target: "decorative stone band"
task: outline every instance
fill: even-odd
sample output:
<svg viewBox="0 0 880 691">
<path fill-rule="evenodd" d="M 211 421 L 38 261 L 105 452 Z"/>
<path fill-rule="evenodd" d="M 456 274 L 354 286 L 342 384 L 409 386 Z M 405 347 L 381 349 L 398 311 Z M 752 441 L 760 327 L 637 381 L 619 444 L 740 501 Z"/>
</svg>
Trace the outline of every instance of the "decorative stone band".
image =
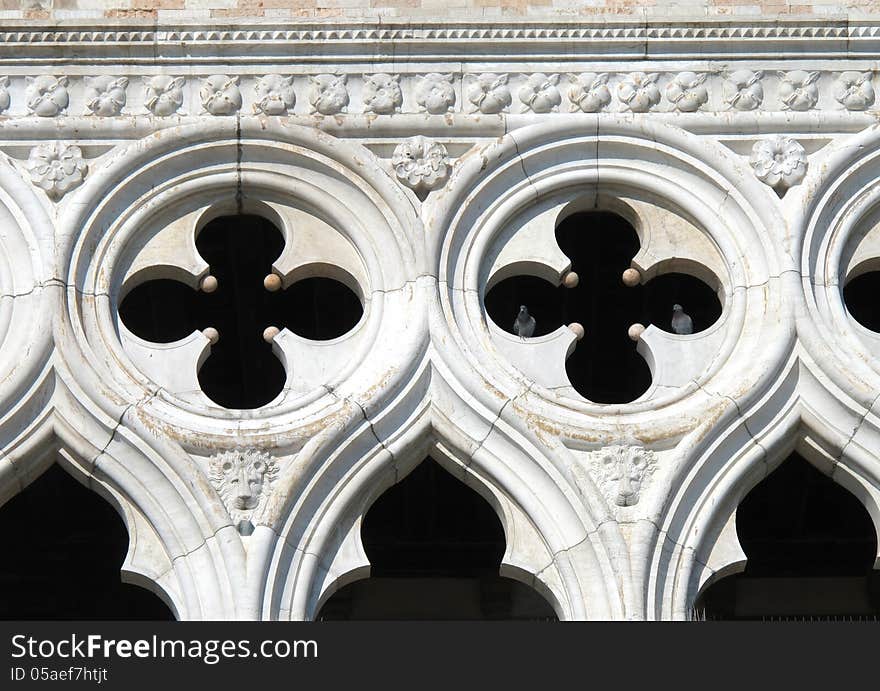
<svg viewBox="0 0 880 691">
<path fill-rule="evenodd" d="M 874 83 L 880 77 L 869 69 L 801 70 L 738 69 L 733 71 L 617 72 L 610 71 L 502 73 L 388 73 L 352 74 L 328 73 L 212 74 L 188 77 L 173 74 L 74 76 L 53 74 L 0 76 L 0 113 L 8 117 L 51 117 L 81 114 L 98 118 L 138 115 L 170 116 L 175 115 L 313 115 L 425 113 L 430 114 L 461 113 L 498 114 L 580 112 L 684 113 L 737 111 L 794 112 L 823 111 L 855 112 L 872 109 L 876 99 Z"/>
</svg>

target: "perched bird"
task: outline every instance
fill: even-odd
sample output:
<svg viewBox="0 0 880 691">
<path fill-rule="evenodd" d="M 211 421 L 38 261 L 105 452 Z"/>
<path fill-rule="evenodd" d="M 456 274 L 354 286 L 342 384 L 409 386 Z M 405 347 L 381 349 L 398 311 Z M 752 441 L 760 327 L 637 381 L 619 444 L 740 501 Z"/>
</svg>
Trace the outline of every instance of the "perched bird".
<svg viewBox="0 0 880 691">
<path fill-rule="evenodd" d="M 673 333 L 681 335 L 688 335 L 693 333 L 693 323 L 691 318 L 688 314 L 684 312 L 682 306 L 676 303 L 673 307 L 673 314 L 671 322 L 671 325 Z"/>
<path fill-rule="evenodd" d="M 536 323 L 535 319 L 530 315 L 526 306 L 521 305 L 513 326 L 514 333 L 522 339 L 531 337 L 535 331 Z"/>
</svg>

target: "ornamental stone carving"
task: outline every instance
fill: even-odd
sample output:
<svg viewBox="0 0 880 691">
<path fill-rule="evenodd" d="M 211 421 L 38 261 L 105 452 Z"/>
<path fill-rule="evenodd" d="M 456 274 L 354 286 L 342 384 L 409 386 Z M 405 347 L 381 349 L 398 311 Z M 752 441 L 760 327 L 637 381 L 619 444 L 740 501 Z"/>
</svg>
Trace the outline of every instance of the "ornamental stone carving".
<svg viewBox="0 0 880 691">
<path fill-rule="evenodd" d="M 183 86 L 186 78 L 180 77 L 173 77 L 165 75 L 156 75 L 144 78 L 144 103 L 149 112 L 157 116 L 163 117 L 177 113 L 183 102 Z"/>
<path fill-rule="evenodd" d="M 212 75 L 203 79 L 199 94 L 204 110 L 212 115 L 231 115 L 237 112 L 242 104 L 242 97 L 238 86 L 239 76 Z"/>
<path fill-rule="evenodd" d="M 349 101 L 349 96 L 346 84 L 347 80 L 347 75 L 323 74 L 309 76 L 310 89 L 308 97 L 312 114 L 333 115 L 346 112 Z"/>
<path fill-rule="evenodd" d="M 484 73 L 477 76 L 471 83 L 467 91 L 467 96 L 472 105 L 474 110 L 486 114 L 498 114 L 511 105 L 512 99 L 510 91 L 507 85 L 509 77 L 505 74 Z"/>
<path fill-rule="evenodd" d="M 9 108 L 11 102 L 11 98 L 8 89 L 10 81 L 8 76 L 0 76 L 0 114 Z"/>
<path fill-rule="evenodd" d="M 590 469 L 600 489 L 610 503 L 619 507 L 627 507 L 636 505 L 640 499 L 642 488 L 656 469 L 656 462 L 653 452 L 640 446 L 630 445 L 614 445 L 606 447 L 591 454 Z"/>
<path fill-rule="evenodd" d="M 872 83 L 872 72 L 845 71 L 838 76 L 834 83 L 832 92 L 836 101 L 851 111 L 861 111 L 866 110 L 875 103 L 875 95 Z"/>
<path fill-rule="evenodd" d="M 444 185 L 449 176 L 451 168 L 446 147 L 440 143 L 432 141 L 422 136 L 415 136 L 400 143 L 393 153 L 392 162 L 397 178 L 403 183 L 412 189 L 419 195 L 438 189 Z"/>
<path fill-rule="evenodd" d="M 570 109 L 573 113 L 578 110 L 589 113 L 598 112 L 605 108 L 611 101 L 611 94 L 608 85 L 609 77 L 607 73 L 568 74 L 571 85 L 568 92 L 568 97 L 571 102 Z"/>
<path fill-rule="evenodd" d="M 32 114 L 41 117 L 52 117 L 64 113 L 69 103 L 68 80 L 65 76 L 57 77 L 45 75 L 34 77 L 27 77 L 26 100 L 28 111 Z"/>
<path fill-rule="evenodd" d="M 389 114 L 397 112 L 402 104 L 402 93 L 399 82 L 401 76 L 379 73 L 364 76 L 363 97 L 365 111 L 380 114 Z"/>
<path fill-rule="evenodd" d="M 817 82 L 820 76 L 820 72 L 814 71 L 795 70 L 780 74 L 781 81 L 779 91 L 783 109 L 788 109 L 796 111 L 806 111 L 815 107 L 819 97 Z"/>
<path fill-rule="evenodd" d="M 90 114 L 105 117 L 119 115 L 126 103 L 126 91 L 129 81 L 127 77 L 114 77 L 105 75 L 96 77 L 85 77 L 86 114 Z"/>
<path fill-rule="evenodd" d="M 45 191 L 51 199 L 58 200 L 69 191 L 79 186 L 86 176 L 88 167 L 83 158 L 81 150 L 78 146 L 71 146 L 58 142 L 51 142 L 35 146 L 31 151 L 26 165 L 33 183 Z"/>
<path fill-rule="evenodd" d="M 294 108 L 296 100 L 293 84 L 293 76 L 283 76 L 279 74 L 269 74 L 257 79 L 255 83 L 255 89 L 257 100 L 253 107 L 255 113 L 261 113 L 267 115 L 284 115 Z"/>
<path fill-rule="evenodd" d="M 622 104 L 631 112 L 640 113 L 647 112 L 660 102 L 661 96 L 657 83 L 660 74 L 654 73 L 635 72 L 627 75 L 618 86 L 618 96 Z"/>
<path fill-rule="evenodd" d="M 771 187 L 781 196 L 790 187 L 799 183 L 805 176 L 808 164 L 806 152 L 803 146 L 797 141 L 782 135 L 777 135 L 756 142 L 753 147 L 750 158 L 750 163 L 759 179 Z"/>
<path fill-rule="evenodd" d="M 251 520 L 255 513 L 265 505 L 279 469 L 276 462 L 268 453 L 255 449 L 235 449 L 211 456 L 209 476 L 212 484 L 220 495 L 234 523 L 242 534 L 247 535 L 253 531 Z"/>
<path fill-rule="evenodd" d="M 673 106 L 674 110 L 682 112 L 694 112 L 700 109 L 708 100 L 708 91 L 705 84 L 708 75 L 704 73 L 697 74 L 691 71 L 685 71 L 676 75 L 666 88 L 666 97 Z"/>
<path fill-rule="evenodd" d="M 453 74 L 428 73 L 419 80 L 415 90 L 416 99 L 420 112 L 426 112 L 432 114 L 440 114 L 448 112 L 456 103 L 456 96 L 453 84 Z"/>
<path fill-rule="evenodd" d="M 561 102 L 561 95 L 557 86 L 559 79 L 559 74 L 548 75 L 541 73 L 536 73 L 529 76 L 524 85 L 518 90 L 518 96 L 523 105 L 523 111 L 531 111 L 537 113 L 547 113 L 556 111 Z"/>
<path fill-rule="evenodd" d="M 725 104 L 730 108 L 741 111 L 749 111 L 757 109 L 762 103 L 764 98 L 764 92 L 761 80 L 765 73 L 761 70 L 755 71 L 745 69 L 734 71 L 727 76 L 722 85 L 722 97 Z"/>
</svg>

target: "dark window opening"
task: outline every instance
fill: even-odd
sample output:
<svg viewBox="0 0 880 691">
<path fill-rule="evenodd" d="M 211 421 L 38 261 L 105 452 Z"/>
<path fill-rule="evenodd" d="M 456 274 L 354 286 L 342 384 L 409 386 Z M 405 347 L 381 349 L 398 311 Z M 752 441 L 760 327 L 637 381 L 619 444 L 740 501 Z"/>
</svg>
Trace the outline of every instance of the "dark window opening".
<svg viewBox="0 0 880 691">
<path fill-rule="evenodd" d="M 262 283 L 283 249 L 283 236 L 273 224 L 258 215 L 222 216 L 207 224 L 197 237 L 196 246 L 219 285 L 215 292 L 207 293 L 193 290 L 184 284 L 173 280 L 148 281 L 132 289 L 119 307 L 120 318 L 130 331 L 141 338 L 154 342 L 171 342 L 208 327 L 216 328 L 220 336 L 199 371 L 199 383 L 205 395 L 222 407 L 238 409 L 258 408 L 270 402 L 282 391 L 286 378 L 284 368 L 262 335 L 267 327 L 287 328 L 302 337 L 314 340 L 327 340 L 341 336 L 351 330 L 361 319 L 364 310 L 355 292 L 340 282 L 326 277 L 311 277 L 297 282 L 285 290 L 270 293 Z"/>
<path fill-rule="evenodd" d="M 0 565 L 0 620 L 173 620 L 173 614 L 159 597 L 143 588 L 122 583 L 120 569 L 128 549 L 128 535 L 122 519 L 106 501 L 77 481 L 54 463 L 45 473 L 0 509 L 6 529 L 2 541 L 5 557 Z"/>
<path fill-rule="evenodd" d="M 366 553 L 371 563 L 371 577 L 346 586 L 330 597 L 317 619 L 480 620 L 498 619 L 557 620 L 554 611 L 542 596 L 524 584 L 497 575 L 505 547 L 503 528 L 493 509 L 485 500 L 430 459 L 426 459 L 407 477 L 384 493 L 369 510 L 363 521 L 362 537 Z"/>
<path fill-rule="evenodd" d="M 644 285 L 626 287 L 620 278 L 640 248 L 638 236 L 630 224 L 620 216 L 606 212 L 586 212 L 571 215 L 558 226 L 556 235 L 559 246 L 572 262 L 572 268 L 581 279 L 575 288 L 556 287 L 536 277 L 519 276 L 506 279 L 493 286 L 484 299 L 489 318 L 510 334 L 520 305 L 526 305 L 536 321 L 535 337 L 550 333 L 562 325 L 577 322 L 584 326 L 585 335 L 566 362 L 566 370 L 572 386 L 586 399 L 599 403 L 625 403 L 635 400 L 650 387 L 652 374 L 627 333 L 633 323 L 651 324 L 670 332 L 673 305 L 680 303 L 693 320 L 695 333 L 712 326 L 721 315 L 721 305 L 715 292 L 701 280 L 686 274 L 668 273 L 656 277 Z"/>
<path fill-rule="evenodd" d="M 877 547 L 876 531 L 869 514 L 857 498 L 797 455 L 793 455 L 743 498 L 737 512 L 737 534 L 748 559 L 744 573 L 727 577 L 709 586 L 695 606 L 696 616 L 711 619 L 755 619 L 816 617 L 825 619 L 874 618 L 880 614 L 880 573 L 872 571 Z"/>
<path fill-rule="evenodd" d="M 873 271 L 858 276 L 850 281 L 843 289 L 843 296 L 846 307 L 855 320 L 865 328 L 875 332 L 880 332 L 880 302 L 877 298 L 880 293 L 880 272 Z"/>
</svg>

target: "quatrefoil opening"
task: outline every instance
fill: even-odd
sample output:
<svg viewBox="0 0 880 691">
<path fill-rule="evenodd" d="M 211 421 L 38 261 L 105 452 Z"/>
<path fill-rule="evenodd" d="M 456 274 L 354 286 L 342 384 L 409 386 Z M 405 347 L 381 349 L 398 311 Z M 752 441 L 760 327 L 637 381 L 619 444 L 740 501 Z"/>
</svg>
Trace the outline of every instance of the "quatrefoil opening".
<svg viewBox="0 0 880 691">
<path fill-rule="evenodd" d="M 677 365 L 673 362 L 660 362 L 642 340 L 641 324 L 647 326 L 653 343 L 661 343 L 670 359 L 700 359 L 715 346 L 697 343 L 717 325 L 722 312 L 722 291 L 715 273 L 718 261 L 711 268 L 688 258 L 686 250 L 678 256 L 655 255 L 645 249 L 635 224 L 616 212 L 580 210 L 577 205 L 560 214 L 557 207 L 538 215 L 507 237 L 502 248 L 496 252 L 484 300 L 485 309 L 493 324 L 496 344 L 515 358 L 515 364 L 550 389 L 573 393 L 595 403 L 628 403 L 640 398 L 657 383 L 659 367 L 667 371 Z M 523 340 L 514 335 L 514 323 L 520 305 L 525 305 L 537 324 L 531 338 Z M 693 335 L 672 334 L 673 305 L 682 305 L 693 322 Z M 545 370 L 553 370 L 551 341 L 559 341 L 563 347 L 554 354 L 565 358 L 564 377 L 561 371 L 542 380 Z M 660 223 L 653 233 L 654 246 L 670 248 L 676 239 L 659 240 L 658 236 L 670 230 Z M 646 263 L 645 270 L 628 273 L 639 281 L 634 285 L 624 285 L 623 272 Z M 548 228 L 547 215 L 562 219 Z M 699 363 L 688 363 L 692 372 L 699 368 Z M 689 351 L 700 352 L 691 358 Z M 537 348 L 528 353 L 531 344 Z"/>
<path fill-rule="evenodd" d="M 317 233 L 330 237 L 320 220 L 290 209 L 285 220 L 265 207 L 260 215 L 252 213 L 230 214 L 215 210 L 204 213 L 194 229 L 186 217 L 153 237 L 141 250 L 126 279 L 118 309 L 124 345 L 137 364 L 160 385 L 185 398 L 198 401 L 201 394 L 215 404 L 230 409 L 255 409 L 273 402 L 285 389 L 308 390 L 335 369 L 345 347 L 333 348 L 356 330 L 365 314 L 363 282 L 344 266 L 358 264 L 352 250 L 335 252 L 334 242 L 315 245 L 307 241 Z M 333 263 L 333 257 L 341 258 L 342 266 Z M 190 252 L 189 262 L 179 259 Z"/>
</svg>

